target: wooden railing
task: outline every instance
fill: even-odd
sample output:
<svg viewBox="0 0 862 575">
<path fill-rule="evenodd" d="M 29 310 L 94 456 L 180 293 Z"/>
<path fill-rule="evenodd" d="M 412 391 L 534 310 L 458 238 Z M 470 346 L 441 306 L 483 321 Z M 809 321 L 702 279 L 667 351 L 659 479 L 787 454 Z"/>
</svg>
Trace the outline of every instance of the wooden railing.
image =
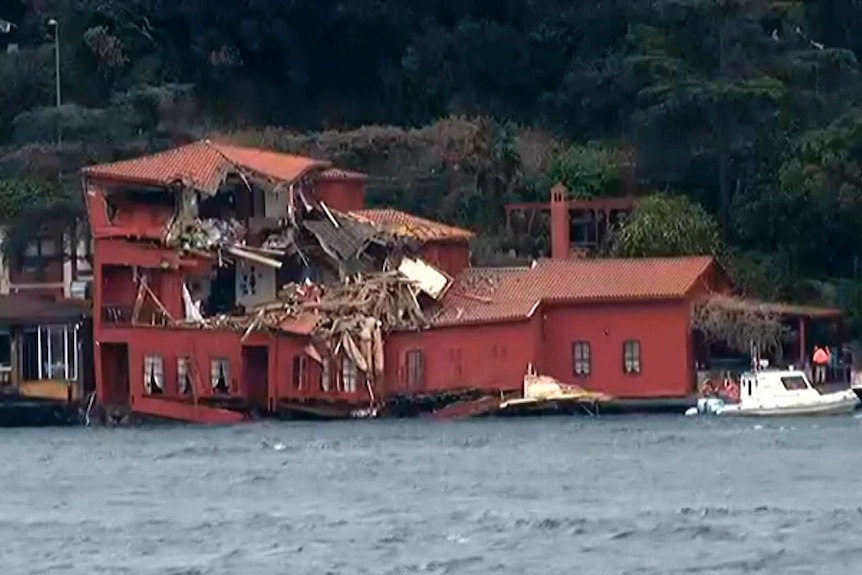
<svg viewBox="0 0 862 575">
<path fill-rule="evenodd" d="M 101 316 L 103 324 L 108 327 L 113 326 L 122 326 L 127 327 L 132 325 L 133 306 L 102 305 Z M 138 315 L 135 325 L 142 326 L 163 326 L 168 324 L 168 318 L 164 313 L 157 309 L 153 310 L 141 310 Z"/>
</svg>

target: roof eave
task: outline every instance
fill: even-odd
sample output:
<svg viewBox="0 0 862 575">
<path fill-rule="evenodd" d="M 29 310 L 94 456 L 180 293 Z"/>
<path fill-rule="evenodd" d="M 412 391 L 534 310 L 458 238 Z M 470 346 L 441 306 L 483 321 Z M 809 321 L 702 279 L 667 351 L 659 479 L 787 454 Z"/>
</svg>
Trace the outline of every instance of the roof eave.
<svg viewBox="0 0 862 575">
<path fill-rule="evenodd" d="M 678 301 L 683 301 L 687 299 L 686 293 L 679 293 L 677 294 L 637 295 L 625 296 L 612 296 L 602 297 L 598 296 L 584 297 L 544 297 L 541 301 L 549 305 L 578 305 L 601 304 L 627 304 L 650 303 L 656 303 Z"/>
<path fill-rule="evenodd" d="M 369 177 L 365 174 L 357 173 L 328 175 L 324 173 L 318 174 L 318 179 L 321 181 L 367 181 Z M 332 167 L 331 165 L 324 168 L 324 170 Z"/>
<path fill-rule="evenodd" d="M 11 316 L 7 317 L 0 317 L 0 326 L 17 326 L 22 327 L 52 325 L 63 324 L 72 324 L 82 322 L 91 318 L 90 312 L 82 312 L 77 314 L 65 314 L 61 313 L 53 314 L 47 314 L 43 316 L 33 317 L 34 316 L 20 317 Z"/>
<path fill-rule="evenodd" d="M 474 327 L 482 325 L 496 325 L 510 323 L 527 322 L 532 318 L 528 315 L 519 315 L 496 318 L 474 318 L 462 320 L 458 320 L 454 319 L 450 321 L 438 322 L 433 323 L 426 329 L 438 329 L 464 327 Z"/>
<path fill-rule="evenodd" d="M 307 176 L 311 173 L 318 170 L 324 170 L 332 167 L 331 163 L 321 160 L 315 160 L 310 165 L 303 169 L 293 178 L 289 180 L 285 180 L 269 174 L 262 174 L 281 183 L 289 185 Z M 257 171 L 242 165 L 238 164 L 239 166 L 259 174 Z"/>
<path fill-rule="evenodd" d="M 414 234 L 395 234 L 401 237 L 411 239 L 421 242 L 423 245 L 435 243 L 438 244 L 468 244 L 470 240 L 476 236 L 474 234 L 467 237 L 446 237 L 424 238 L 418 236 Z"/>
<path fill-rule="evenodd" d="M 95 182 L 131 186 L 137 185 L 157 188 L 164 191 L 171 183 L 151 178 L 133 177 L 110 175 L 89 170 L 87 167 L 82 170 L 87 183 Z"/>
</svg>

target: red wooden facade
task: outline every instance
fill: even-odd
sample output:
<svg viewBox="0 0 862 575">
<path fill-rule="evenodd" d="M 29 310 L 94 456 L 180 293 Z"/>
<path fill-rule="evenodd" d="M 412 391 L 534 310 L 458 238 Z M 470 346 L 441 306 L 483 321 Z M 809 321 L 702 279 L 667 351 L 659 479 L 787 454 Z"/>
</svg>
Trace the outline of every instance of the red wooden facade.
<svg viewBox="0 0 862 575">
<path fill-rule="evenodd" d="M 648 260 L 589 260 L 568 258 L 568 251 L 528 268 L 477 269 L 469 267 L 470 232 L 388 209 L 363 210 L 364 182 L 362 175 L 332 169 L 327 163 L 257 150 L 201 142 L 164 153 L 85 170 L 86 197 L 94 243 L 94 305 L 95 371 L 98 401 L 104 405 L 123 404 L 140 413 L 191 421 L 216 423 L 240 420 L 249 409 L 269 413 L 330 406 L 339 414 L 393 397 L 428 395 L 456 390 L 519 391 L 527 366 L 561 380 L 620 397 L 641 398 L 685 397 L 695 388 L 689 315 L 692 299 L 701 293 L 730 287 L 720 270 L 708 257 Z M 168 326 L 164 314 L 177 319 L 183 314 L 182 291 L 186 276 L 206 273 L 215 263 L 202 256 L 182 256 L 158 245 L 173 214 L 167 202 L 121 199 L 108 205 L 105 194 L 125 187 L 168 195 L 177 180 L 197 189 L 213 189 L 224 172 L 240 168 L 304 189 L 331 208 L 418 241 L 424 258 L 456 279 L 443 301 L 426 310 L 432 326 L 422 331 L 389 333 L 384 344 L 384 376 L 371 387 L 346 357 L 323 357 L 309 348 L 310 323 L 300 319 L 276 332 L 254 331 L 244 338 L 243 330 Z M 140 306 L 137 324 L 131 325 L 131 312 L 138 298 L 141 275 L 155 298 Z M 161 382 L 156 393 L 150 381 Z M 558 224 L 568 226 L 563 215 Z"/>
<path fill-rule="evenodd" d="M 404 393 L 459 388 L 507 392 L 521 390 L 522 379 L 529 366 L 556 379 L 622 398 L 641 399 L 684 398 L 695 391 L 695 379 L 690 317 L 692 300 L 712 291 L 727 291 L 730 285 L 720 268 L 709 258 L 685 258 L 628 260 L 542 260 L 530 269 L 469 269 L 450 293 L 436 326 L 428 332 L 391 334 L 387 342 L 387 389 Z M 421 351 L 424 369 L 418 381 L 410 368 L 411 352 L 414 357 Z M 475 289 L 476 284 L 492 288 Z"/>
</svg>

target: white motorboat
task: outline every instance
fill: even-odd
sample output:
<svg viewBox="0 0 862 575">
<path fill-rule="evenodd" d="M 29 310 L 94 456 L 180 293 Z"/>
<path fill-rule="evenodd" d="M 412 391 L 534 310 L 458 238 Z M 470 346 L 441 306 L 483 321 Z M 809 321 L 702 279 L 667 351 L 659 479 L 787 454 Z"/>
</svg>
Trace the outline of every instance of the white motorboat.
<svg viewBox="0 0 862 575">
<path fill-rule="evenodd" d="M 851 377 L 851 388 L 860 399 L 862 401 L 862 372 L 854 371 Z"/>
<path fill-rule="evenodd" d="M 717 398 L 703 398 L 698 401 L 697 407 L 689 410 L 688 414 L 708 414 L 728 416 L 798 416 L 847 414 L 853 412 L 861 402 L 852 389 L 848 389 L 826 393 L 821 393 L 812 386 L 805 372 L 797 370 L 778 370 L 766 369 L 744 373 L 740 379 L 739 403 L 729 403 Z"/>
</svg>

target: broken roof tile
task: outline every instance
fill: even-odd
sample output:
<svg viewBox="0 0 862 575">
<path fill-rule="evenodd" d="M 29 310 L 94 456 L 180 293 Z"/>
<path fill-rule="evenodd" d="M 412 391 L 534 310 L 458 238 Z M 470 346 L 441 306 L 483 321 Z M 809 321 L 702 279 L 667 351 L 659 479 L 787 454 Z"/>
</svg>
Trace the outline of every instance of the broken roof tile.
<svg viewBox="0 0 862 575">
<path fill-rule="evenodd" d="M 311 313 L 297 315 L 286 317 L 278 323 L 277 328 L 283 332 L 299 335 L 308 335 L 312 334 L 319 320 L 319 316 Z"/>
<path fill-rule="evenodd" d="M 530 268 L 467 268 L 458 277 L 445 296 L 437 314 L 431 323 L 438 326 L 477 323 L 488 323 L 527 318 L 536 304 L 537 299 L 527 288 Z"/>
<path fill-rule="evenodd" d="M 331 211 L 333 218 L 339 223 L 337 228 L 326 216 L 318 219 L 308 219 L 303 221 L 303 226 L 310 232 L 328 249 L 334 251 L 338 259 L 347 260 L 356 256 L 362 251 L 378 232 L 376 227 L 338 212 Z"/>
<path fill-rule="evenodd" d="M 431 241 L 465 241 L 470 239 L 475 235 L 471 231 L 434 221 L 393 209 L 386 208 L 384 209 L 369 209 L 350 211 L 350 215 L 374 224 L 397 236 L 414 239 L 424 242 Z"/>
<path fill-rule="evenodd" d="M 330 167 L 328 162 L 253 148 L 247 148 L 202 140 L 184 146 L 141 157 L 105 164 L 86 167 L 82 170 L 86 177 L 110 180 L 122 183 L 164 187 L 179 180 L 196 189 L 210 194 L 214 193 L 227 174 L 238 169 L 248 171 L 264 177 L 286 183 L 294 181 L 312 169 Z"/>
</svg>

